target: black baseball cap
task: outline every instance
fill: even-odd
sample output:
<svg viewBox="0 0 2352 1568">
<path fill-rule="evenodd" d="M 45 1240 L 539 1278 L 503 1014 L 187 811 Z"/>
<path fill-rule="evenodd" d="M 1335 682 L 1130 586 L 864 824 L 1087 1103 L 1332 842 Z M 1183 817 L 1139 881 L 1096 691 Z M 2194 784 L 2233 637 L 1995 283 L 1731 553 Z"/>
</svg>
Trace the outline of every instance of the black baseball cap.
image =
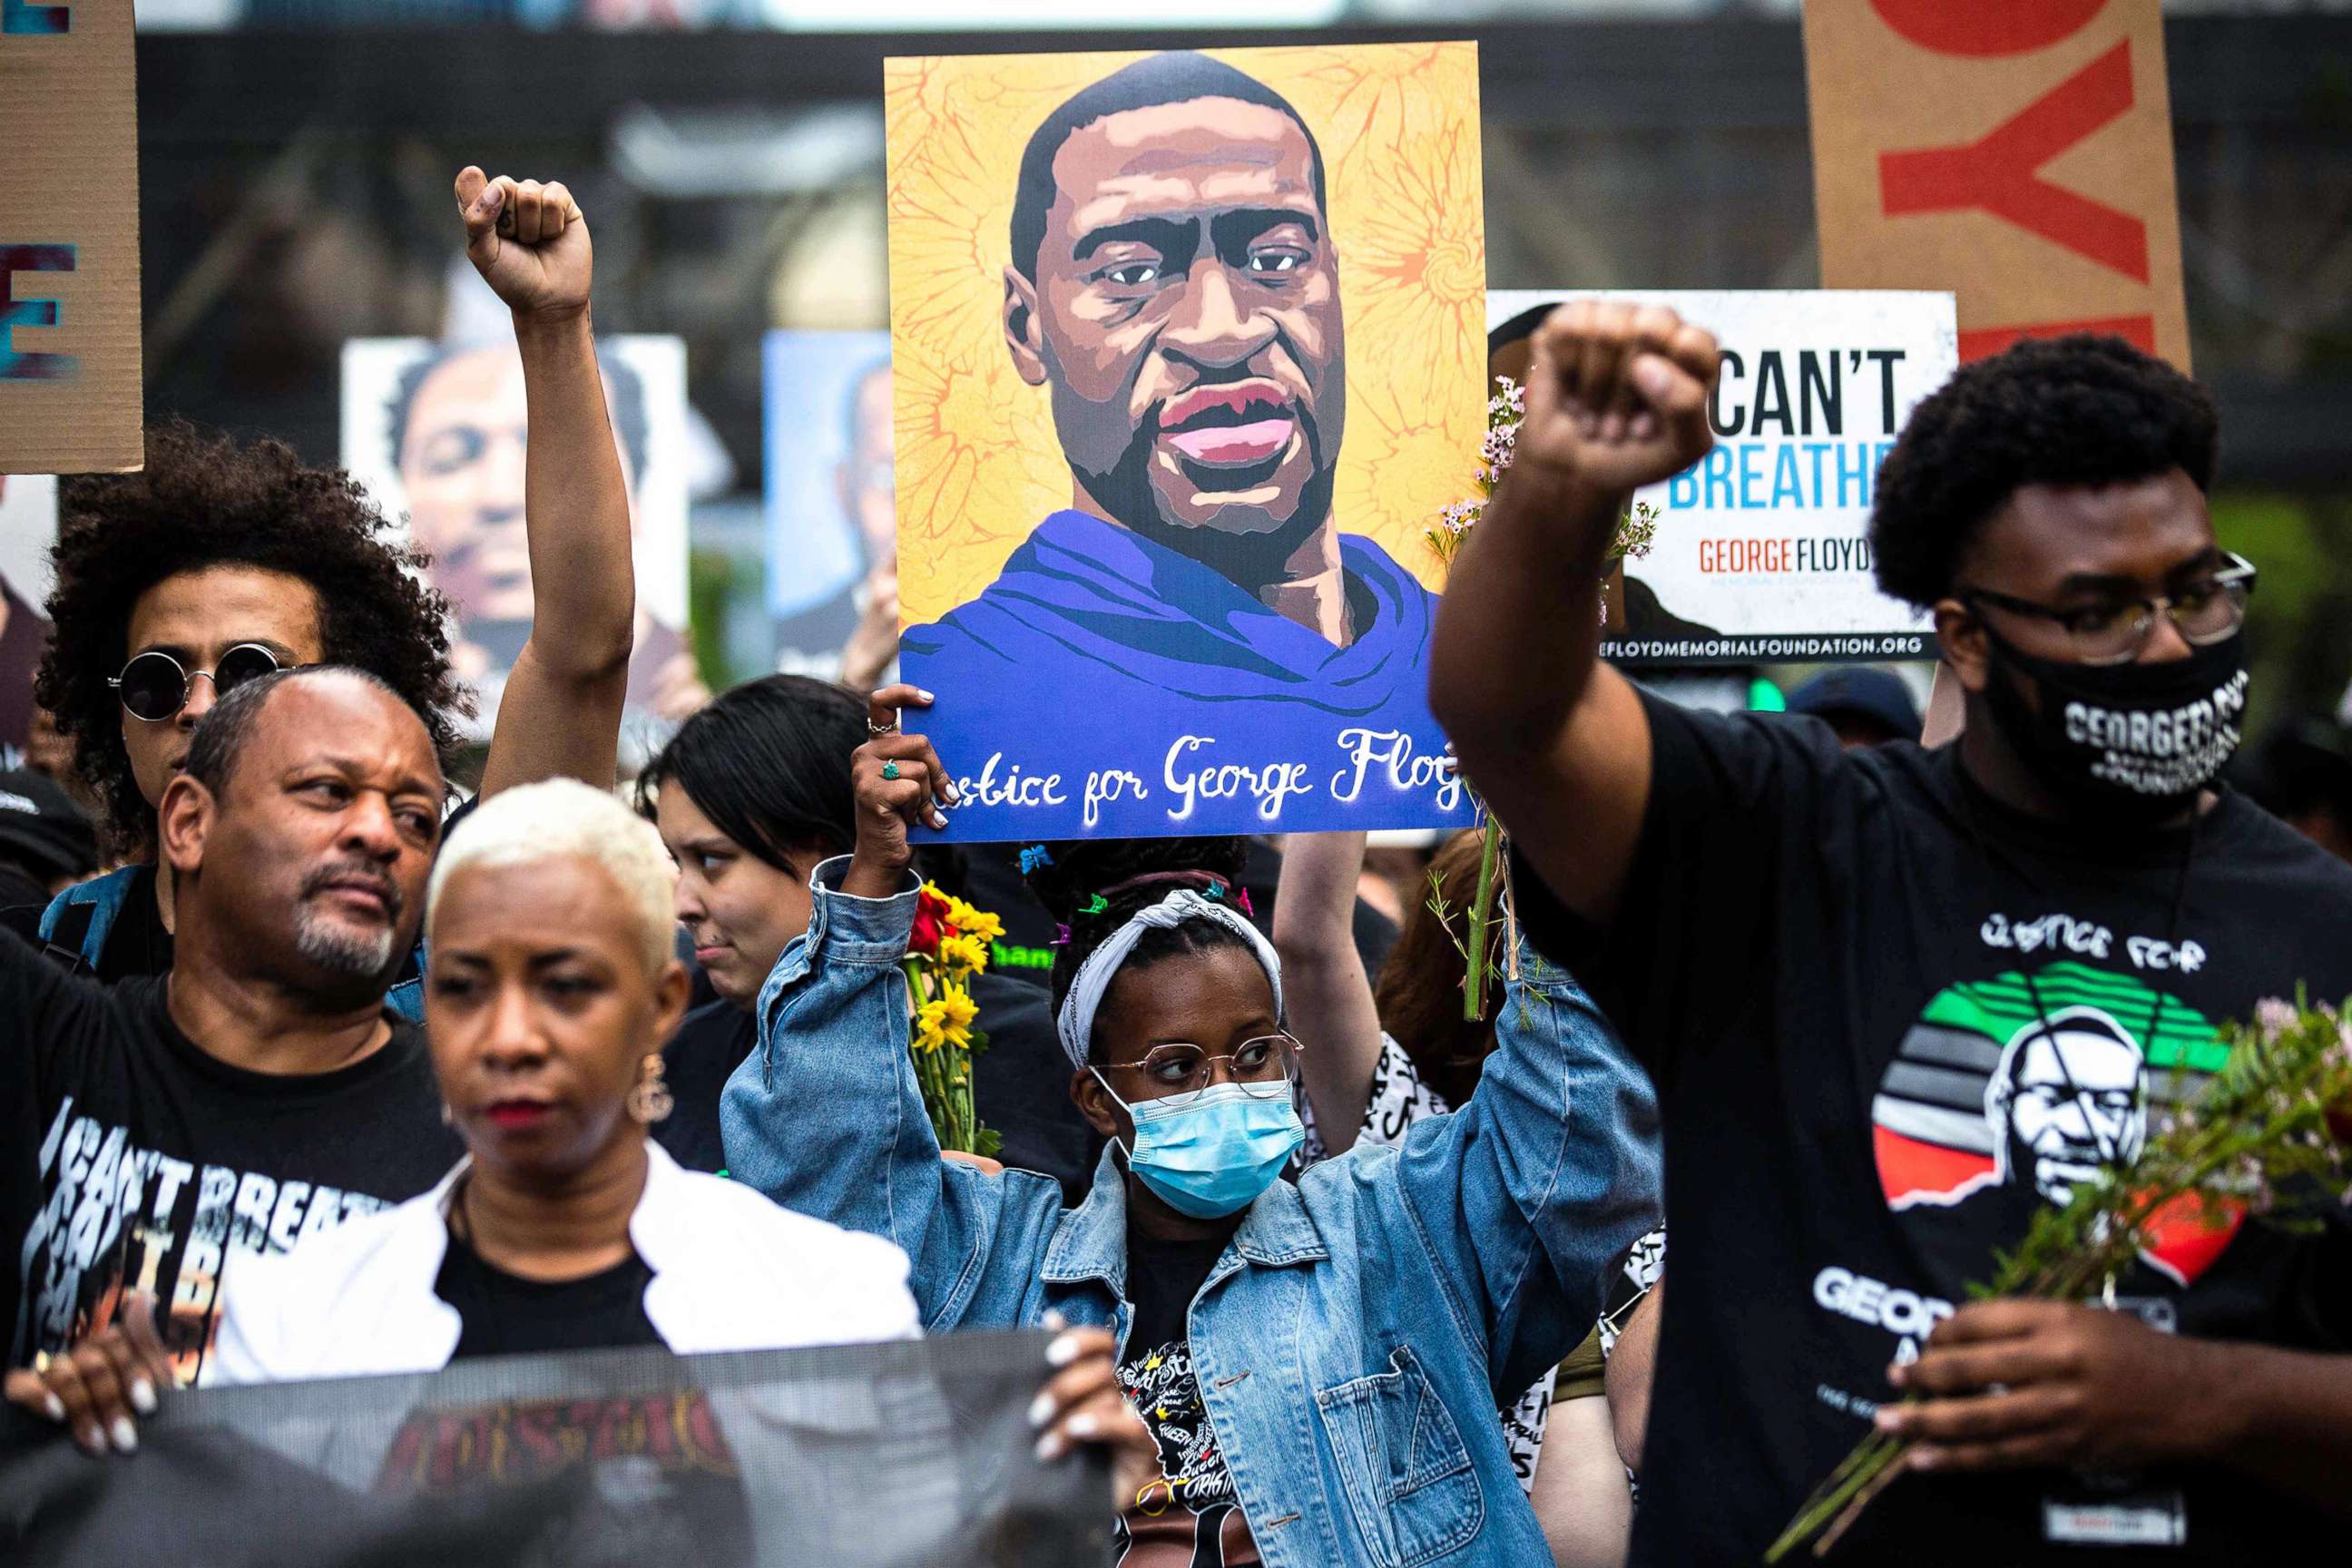
<svg viewBox="0 0 2352 1568">
<path fill-rule="evenodd" d="M 1922 731 L 1922 718 L 1908 689 L 1899 677 L 1885 669 L 1866 666 L 1833 668 L 1807 680 L 1789 694 L 1786 710 L 1832 720 L 1841 717 L 1859 718 L 1886 730 L 1895 738 L 1916 738 Z"/>
<path fill-rule="evenodd" d="M 47 878 L 84 878 L 98 868 L 95 837 L 89 819 L 53 779 L 29 769 L 0 770 L 0 857 L 16 861 L 29 870 Z"/>
</svg>

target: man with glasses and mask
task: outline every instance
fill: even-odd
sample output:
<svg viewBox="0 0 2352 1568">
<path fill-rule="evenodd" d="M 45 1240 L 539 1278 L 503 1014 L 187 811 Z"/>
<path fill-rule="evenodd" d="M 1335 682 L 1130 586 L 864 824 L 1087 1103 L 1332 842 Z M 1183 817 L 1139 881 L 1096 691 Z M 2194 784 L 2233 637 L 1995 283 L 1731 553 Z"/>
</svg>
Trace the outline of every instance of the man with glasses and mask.
<svg viewBox="0 0 2352 1568">
<path fill-rule="evenodd" d="M 1716 345 L 1665 310 L 1580 300 L 1538 331 L 1516 466 L 1454 570 L 1439 620 L 1432 700 L 1472 779 L 1514 834 L 1517 908 L 1530 942 L 1581 975 L 1659 1083 L 1677 1290 L 1663 1328 L 1633 1561 L 1751 1563 L 1875 1420 L 1922 1440 L 1921 1464 L 1864 1514 L 1844 1549 L 1862 1561 L 1902 1551 L 2023 1564 L 2095 1547 L 2132 1561 L 2261 1561 L 2319 1529 L 2352 1454 L 2352 1359 L 2337 1355 L 2352 1310 L 2352 1244 L 2242 1224 L 2165 1228 L 2098 1303 L 1963 1303 L 2085 1162 L 2129 1161 L 2142 1123 L 2189 1098 L 2224 1058 L 2214 1033 L 2264 997 L 2352 994 L 2352 874 L 2220 782 L 2247 700 L 2242 628 L 2254 569 L 2218 545 L 2206 502 L 2218 442 L 2212 402 L 2186 376 L 2112 338 L 2030 342 L 1966 367 L 1917 409 L 1879 475 L 1871 540 L 1882 587 L 1933 613 L 1942 654 L 1966 693 L 1966 730 L 1954 744 L 1841 750 L 1826 725 L 1678 710 L 1597 661 L 1595 594 L 1623 498 L 1703 457 Z"/>
<path fill-rule="evenodd" d="M 6 910 L 0 922 L 109 982 L 169 971 L 180 929 L 173 871 L 157 851 L 156 812 L 205 713 L 236 686 L 273 670 L 321 663 L 347 664 L 380 678 L 425 720 L 445 767 L 455 755 L 468 697 L 451 671 L 443 600 L 416 581 L 424 558 L 388 541 L 390 523 L 344 474 L 302 467 L 289 448 L 270 440 L 242 447 L 177 421 L 149 432 L 142 472 L 72 480 L 64 489 L 49 616 L 56 628 L 37 691 L 75 748 L 77 773 L 100 807 L 110 848 L 129 864 L 47 907 Z M 610 784 L 632 642 L 634 586 L 627 494 L 598 372 L 588 306 L 593 258 L 585 222 L 563 185 L 487 178 L 470 167 L 456 182 L 470 259 L 512 311 L 531 414 L 527 518 L 537 592 L 537 626 L 517 664 L 480 782 L 481 794 L 557 774 Z M 394 977 L 414 1016 L 413 975 Z"/>
<path fill-rule="evenodd" d="M 242 1256 L 287 1250 L 302 1237 L 430 1189 L 462 1149 L 446 1122 L 420 1029 L 385 1005 L 385 988 L 415 944 L 427 875 L 441 837 L 444 782 L 428 727 L 387 683 L 357 669 L 323 666 L 249 678 L 214 705 L 164 791 L 155 833 L 183 915 L 169 977 L 129 977 L 113 986 L 69 973 L 11 934 L 0 942 L 0 1229 L 11 1367 L 57 1352 L 153 1299 L 157 1323 L 181 1378 L 193 1378 L 207 1352 L 222 1279 Z"/>
</svg>

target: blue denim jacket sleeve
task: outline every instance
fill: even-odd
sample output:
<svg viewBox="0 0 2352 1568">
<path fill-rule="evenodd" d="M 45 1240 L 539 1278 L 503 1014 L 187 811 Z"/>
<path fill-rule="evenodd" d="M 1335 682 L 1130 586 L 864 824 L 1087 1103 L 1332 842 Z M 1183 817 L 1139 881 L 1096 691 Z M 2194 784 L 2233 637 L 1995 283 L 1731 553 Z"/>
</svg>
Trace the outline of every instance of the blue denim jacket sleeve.
<svg viewBox="0 0 2352 1568">
<path fill-rule="evenodd" d="M 786 1207 L 898 1243 L 913 1263 L 909 1283 L 929 1331 L 1024 1323 L 1043 1310 L 1037 1272 L 1061 1214 L 1060 1189 L 1051 1179 L 1022 1171 L 995 1175 L 943 1161 L 909 1062 L 908 988 L 900 967 L 916 915 L 918 884 L 910 873 L 904 889 L 887 900 L 858 899 L 837 890 L 849 861 L 845 856 L 821 864 L 813 878 L 814 909 L 808 931 L 786 948 L 757 999 L 758 1046 L 731 1076 L 722 1094 L 719 1121 L 730 1174 Z"/>
<path fill-rule="evenodd" d="M 1662 1169 L 1655 1092 L 1591 1000 L 1573 979 L 1522 944 L 1518 978 L 1508 986 L 1496 1020 L 1497 1045 L 1468 1104 L 1451 1115 L 1424 1119 L 1410 1129 L 1399 1151 L 1393 1179 L 1405 1217 L 1433 1261 L 1448 1310 L 1464 1333 L 1486 1345 L 1494 1391 L 1506 1405 L 1582 1339 L 1598 1314 L 1604 1275 L 1662 1214 Z"/>
</svg>

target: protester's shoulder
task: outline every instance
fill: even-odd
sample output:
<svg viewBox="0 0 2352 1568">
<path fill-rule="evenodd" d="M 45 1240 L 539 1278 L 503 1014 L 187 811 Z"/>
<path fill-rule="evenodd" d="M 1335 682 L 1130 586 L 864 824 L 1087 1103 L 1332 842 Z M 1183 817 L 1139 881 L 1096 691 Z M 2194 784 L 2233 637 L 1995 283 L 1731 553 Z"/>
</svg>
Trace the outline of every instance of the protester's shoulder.
<svg viewBox="0 0 2352 1568">
<path fill-rule="evenodd" d="M 1846 749 L 1827 723 L 1811 716 L 1773 712 L 1720 712 L 1685 706 L 1643 688 L 1639 692 L 1652 731 L 1654 763 L 1658 777 L 1711 784 L 1726 793 L 1745 795 L 1801 792 L 1852 801 L 1926 804 L 1947 793 L 1945 759 L 1914 742 L 1899 741 L 1865 748 Z"/>
<path fill-rule="evenodd" d="M 2327 914 L 2352 919 L 2352 865 L 2327 851 L 2237 790 L 2224 788 L 2206 825 L 2215 858 L 2244 879 L 2272 887 L 2283 901 L 2291 900 L 2314 921 L 2324 921 Z"/>
<path fill-rule="evenodd" d="M 906 1253 L 895 1243 L 782 1206 L 747 1184 L 728 1178 L 681 1169 L 675 1173 L 685 1207 L 695 1215 L 703 1237 L 715 1245 L 723 1243 L 739 1266 L 751 1273 L 794 1282 L 819 1277 L 832 1281 L 904 1286 L 910 1268 Z"/>
<path fill-rule="evenodd" d="M 266 1313 L 291 1322 L 310 1321 L 329 1313 L 354 1279 L 366 1276 L 384 1256 L 415 1244 L 421 1235 L 436 1235 L 446 1227 L 439 1207 L 442 1194 L 437 1188 L 377 1211 L 357 1215 L 300 1239 L 290 1250 L 275 1253 L 240 1253 L 224 1292 L 226 1305 L 248 1316 Z"/>
<path fill-rule="evenodd" d="M 47 908 L 46 904 L 26 904 L 0 908 L 0 931 L 12 933 L 29 945 L 39 947 L 42 940 L 38 933 L 40 922 Z"/>
</svg>

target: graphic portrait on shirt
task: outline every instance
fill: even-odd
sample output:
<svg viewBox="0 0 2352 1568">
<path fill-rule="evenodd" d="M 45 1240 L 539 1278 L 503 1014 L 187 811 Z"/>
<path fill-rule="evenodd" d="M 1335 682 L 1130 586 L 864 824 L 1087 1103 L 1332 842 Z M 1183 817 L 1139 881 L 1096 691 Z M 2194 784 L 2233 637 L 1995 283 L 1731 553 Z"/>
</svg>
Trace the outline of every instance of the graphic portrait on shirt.
<svg viewBox="0 0 2352 1568">
<path fill-rule="evenodd" d="M 869 610 L 896 595 L 897 522 L 892 451 L 892 385 L 889 337 L 886 331 L 780 331 L 765 334 L 762 355 L 767 595 L 779 671 L 838 679 L 845 645 Z"/>
<path fill-rule="evenodd" d="M 1524 381 L 1534 332 L 1553 308 L 1571 297 L 1664 304 L 1717 336 L 1724 360 L 1708 411 L 1716 445 L 1696 466 L 1636 496 L 1655 511 L 1655 533 L 1646 554 L 1625 560 L 1610 585 L 1601 654 L 1616 664 L 1643 667 L 1933 658 L 1929 616 L 1878 590 L 1866 533 L 1877 469 L 1913 408 L 1958 366 L 1953 296 L 1925 292 L 1496 290 L 1487 296 L 1492 371 Z"/>
<path fill-rule="evenodd" d="M 1873 1102 L 1873 1142 L 1882 1192 L 1890 1207 L 1925 1225 L 1939 1210 L 2006 1247 L 2022 1237 L 2035 1206 L 2063 1205 L 2103 1169 L 2129 1167 L 2145 1145 L 2151 1127 L 2190 1100 L 2228 1058 L 2211 1023 L 2189 1005 L 2137 979 L 2065 959 L 1937 992 L 1906 1035 Z M 2221 1255 L 2239 1228 L 2236 1216 L 2217 1226 L 2186 1210 L 2169 1223 L 2159 1220 L 2142 1261 L 2175 1284 L 2191 1283 Z M 2003 927 L 2012 943 L 2098 942 L 2098 930 L 2061 916 L 2022 929 Z"/>
<path fill-rule="evenodd" d="M 1441 566 L 1422 535 L 1473 468 L 1484 426 L 1484 258 L 1475 48 L 1417 45 L 890 60 L 886 74 L 903 674 L 939 699 L 923 720 L 960 784 L 950 836 L 974 839 L 1433 826 L 1469 820 L 1426 705 L 1426 660 Z"/>
<path fill-rule="evenodd" d="M 476 739 L 488 739 L 505 680 L 530 632 L 535 599 L 525 525 L 528 420 L 520 356 L 511 342 L 452 346 L 424 339 L 357 339 L 344 344 L 341 371 L 341 461 L 390 517 L 404 521 L 413 540 L 433 557 L 427 578 L 450 601 L 452 660 L 479 698 Z M 631 500 L 638 610 L 624 735 L 645 729 L 645 721 L 680 719 L 704 700 L 688 634 L 685 356 L 682 340 L 661 336 L 618 336 L 599 343 L 600 368 Z"/>
</svg>

